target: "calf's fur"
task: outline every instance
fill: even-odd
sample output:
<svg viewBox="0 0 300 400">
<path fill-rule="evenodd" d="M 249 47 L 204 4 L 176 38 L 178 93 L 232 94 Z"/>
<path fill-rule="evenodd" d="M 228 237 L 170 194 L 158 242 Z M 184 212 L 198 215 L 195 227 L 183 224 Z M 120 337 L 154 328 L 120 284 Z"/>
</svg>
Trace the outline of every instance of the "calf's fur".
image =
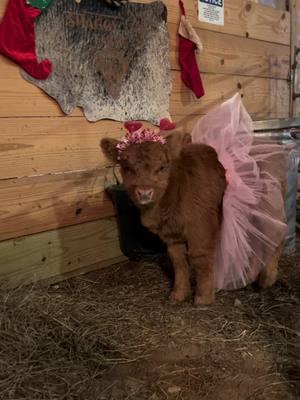
<svg viewBox="0 0 300 400">
<path fill-rule="evenodd" d="M 167 144 L 153 143 L 148 142 L 131 145 L 122 153 L 119 161 L 124 185 L 134 203 L 140 208 L 142 223 L 165 242 L 174 268 L 175 276 L 174 286 L 170 298 L 175 301 L 183 301 L 190 293 L 190 284 L 189 263 L 195 268 L 197 280 L 195 299 L 195 304 L 209 304 L 214 300 L 213 269 L 214 254 L 222 215 L 221 211 L 223 195 L 226 185 L 224 168 L 219 162 L 215 151 L 210 146 L 190 144 L 190 135 L 176 136 L 171 135 L 167 140 Z M 135 188 L 154 188 L 154 202 L 146 206 L 141 206 L 135 196 Z M 101 146 L 104 153 L 113 163 L 117 161 L 116 141 L 112 139 L 102 139 Z"/>
<path fill-rule="evenodd" d="M 132 200 L 140 209 L 142 222 L 149 230 L 158 235 L 167 246 L 169 255 L 174 268 L 174 285 L 170 297 L 172 301 L 181 302 L 189 296 L 191 290 L 190 279 L 190 266 L 194 267 L 196 274 L 196 291 L 194 299 L 195 304 L 211 304 L 214 299 L 214 287 L 213 270 L 214 258 L 222 217 L 222 201 L 226 187 L 225 170 L 218 160 L 217 154 L 213 148 L 203 144 L 192 144 L 190 134 L 171 134 L 166 137 L 166 144 L 147 142 L 140 144 L 132 144 L 123 151 L 118 160 L 117 140 L 105 138 L 101 142 L 101 148 L 107 158 L 114 163 L 119 162 L 124 186 Z M 277 254 L 264 271 L 259 281 L 262 287 L 270 286 L 276 280 L 278 255 Z M 140 205 L 136 194 L 136 188 L 141 189 L 154 189 L 154 194 L 152 202 L 146 205 Z"/>
</svg>

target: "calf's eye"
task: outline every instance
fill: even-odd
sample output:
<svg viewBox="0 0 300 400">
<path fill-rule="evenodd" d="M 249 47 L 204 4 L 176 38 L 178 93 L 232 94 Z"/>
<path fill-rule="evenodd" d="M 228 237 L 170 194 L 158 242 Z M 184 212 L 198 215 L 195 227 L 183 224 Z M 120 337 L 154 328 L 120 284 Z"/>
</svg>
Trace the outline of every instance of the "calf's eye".
<svg viewBox="0 0 300 400">
<path fill-rule="evenodd" d="M 167 171 L 168 167 L 166 166 L 162 166 L 155 171 L 157 173 L 162 173 Z"/>
</svg>

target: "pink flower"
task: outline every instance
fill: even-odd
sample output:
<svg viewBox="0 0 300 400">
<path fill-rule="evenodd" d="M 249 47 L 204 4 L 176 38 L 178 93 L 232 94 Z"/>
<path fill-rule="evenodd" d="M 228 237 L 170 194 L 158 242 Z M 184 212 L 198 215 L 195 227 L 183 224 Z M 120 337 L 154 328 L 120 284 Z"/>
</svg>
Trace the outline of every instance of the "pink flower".
<svg viewBox="0 0 300 400">
<path fill-rule="evenodd" d="M 126 149 L 128 147 L 133 144 L 140 144 L 146 142 L 157 142 L 162 144 L 166 143 L 165 139 L 160 135 L 158 130 L 147 128 L 140 127 L 139 129 L 132 132 L 127 132 L 122 140 L 116 146 L 119 152 L 119 159 L 120 157 L 120 153 Z"/>
</svg>

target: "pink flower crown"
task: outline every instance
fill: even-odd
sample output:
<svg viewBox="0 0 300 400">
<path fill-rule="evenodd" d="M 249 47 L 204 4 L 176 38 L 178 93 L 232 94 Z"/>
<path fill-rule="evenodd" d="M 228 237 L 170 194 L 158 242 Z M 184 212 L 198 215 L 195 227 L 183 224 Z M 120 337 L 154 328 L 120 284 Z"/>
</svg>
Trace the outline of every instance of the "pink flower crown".
<svg viewBox="0 0 300 400">
<path fill-rule="evenodd" d="M 166 119 L 160 120 L 160 129 L 144 128 L 140 122 L 132 121 L 134 122 L 126 122 L 124 125 L 128 131 L 120 142 L 116 146 L 118 153 L 118 161 L 122 152 L 128 147 L 133 144 L 140 144 L 146 142 L 155 142 L 165 144 L 166 140 L 159 133 L 164 130 L 170 130 L 175 128 L 175 124 Z"/>
</svg>

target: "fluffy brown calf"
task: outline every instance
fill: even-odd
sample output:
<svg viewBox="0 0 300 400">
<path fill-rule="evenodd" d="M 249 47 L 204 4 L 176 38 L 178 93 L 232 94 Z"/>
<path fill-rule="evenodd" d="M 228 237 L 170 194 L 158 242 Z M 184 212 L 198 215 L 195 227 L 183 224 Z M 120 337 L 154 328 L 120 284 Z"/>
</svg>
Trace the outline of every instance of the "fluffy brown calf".
<svg viewBox="0 0 300 400">
<path fill-rule="evenodd" d="M 220 226 L 223 194 L 226 186 L 224 167 L 219 163 L 215 150 L 205 145 L 191 144 L 189 135 L 177 136 L 171 136 L 167 140 L 167 144 L 149 142 L 131 145 L 122 152 L 119 161 L 124 185 L 134 203 L 140 208 L 142 223 L 165 242 L 168 248 L 168 252 L 173 264 L 175 275 L 174 287 L 170 297 L 175 301 L 183 301 L 190 293 L 190 284 L 189 263 L 195 268 L 197 280 L 195 299 L 195 304 L 209 304 L 214 300 L 213 267 L 214 254 Z M 116 140 L 110 139 L 102 139 L 101 146 L 104 153 L 112 162 L 117 162 Z"/>
</svg>

